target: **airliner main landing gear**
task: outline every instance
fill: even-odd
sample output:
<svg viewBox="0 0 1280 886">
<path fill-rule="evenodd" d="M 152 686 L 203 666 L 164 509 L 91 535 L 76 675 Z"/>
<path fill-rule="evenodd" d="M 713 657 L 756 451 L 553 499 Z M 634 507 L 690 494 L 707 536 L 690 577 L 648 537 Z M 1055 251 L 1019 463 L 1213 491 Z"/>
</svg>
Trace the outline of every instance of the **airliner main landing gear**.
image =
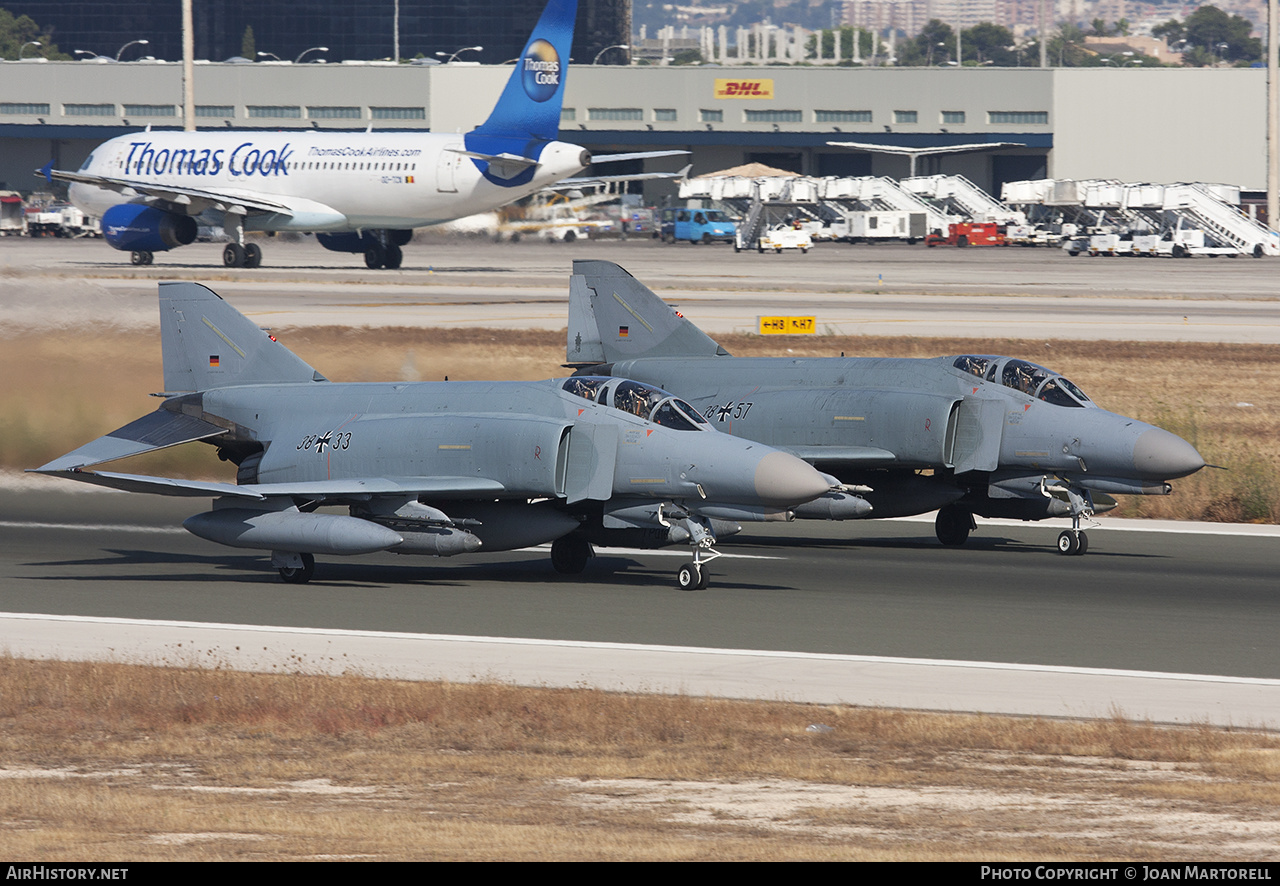
<svg viewBox="0 0 1280 886">
<path fill-rule="evenodd" d="M 367 246 L 364 253 L 366 267 L 372 270 L 383 268 L 392 270 L 401 268 L 403 253 L 401 247 L 390 240 L 387 230 L 375 231 L 376 239 Z"/>
<path fill-rule="evenodd" d="M 152 252 L 143 250 L 136 250 L 131 253 L 131 263 L 136 266 L 152 265 L 154 257 Z"/>
<path fill-rule="evenodd" d="M 223 249 L 223 266 L 230 268 L 258 268 L 262 263 L 262 248 L 255 243 L 244 244 L 243 216 L 227 211 L 224 220 L 224 231 L 232 241 Z"/>
</svg>

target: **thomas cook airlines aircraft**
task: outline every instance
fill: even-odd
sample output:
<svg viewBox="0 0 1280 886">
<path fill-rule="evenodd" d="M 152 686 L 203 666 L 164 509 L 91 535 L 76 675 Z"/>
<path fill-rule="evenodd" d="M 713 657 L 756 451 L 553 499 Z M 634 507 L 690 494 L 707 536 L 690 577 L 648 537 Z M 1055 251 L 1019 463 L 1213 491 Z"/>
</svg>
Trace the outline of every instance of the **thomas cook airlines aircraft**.
<svg viewBox="0 0 1280 886">
<path fill-rule="evenodd" d="M 244 239 L 244 231 L 315 232 L 326 249 L 363 254 L 368 268 L 398 268 L 413 229 L 490 210 L 565 180 L 594 162 L 587 149 L 557 140 L 566 72 L 578 0 L 549 0 L 495 107 L 485 122 L 466 134 L 281 132 L 144 132 L 117 137 L 97 147 L 77 172 L 53 170 L 51 163 L 40 172 L 51 180 L 70 181 L 69 199 L 85 212 L 101 217 L 104 237 L 113 248 L 131 252 L 133 264 L 151 264 L 154 254 L 194 242 L 198 224 L 222 227 L 231 240 L 222 254 L 227 267 L 259 267 L 262 248 Z M 597 156 L 595 163 L 680 152 Z"/>
</svg>

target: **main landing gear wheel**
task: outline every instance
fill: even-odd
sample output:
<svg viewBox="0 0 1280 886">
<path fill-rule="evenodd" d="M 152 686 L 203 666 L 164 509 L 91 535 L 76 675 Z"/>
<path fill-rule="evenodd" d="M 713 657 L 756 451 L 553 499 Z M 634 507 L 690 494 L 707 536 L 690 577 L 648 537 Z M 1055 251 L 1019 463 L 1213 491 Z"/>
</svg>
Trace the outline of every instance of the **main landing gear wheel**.
<svg viewBox="0 0 1280 886">
<path fill-rule="evenodd" d="M 586 540 L 579 538 L 561 538 L 552 543 L 551 558 L 553 567 L 558 574 L 579 574 L 583 572 L 589 559 L 593 554 L 591 546 Z"/>
<path fill-rule="evenodd" d="M 255 243 L 251 243 L 244 246 L 244 267 L 249 268 L 256 268 L 260 267 L 262 259 L 262 248 Z"/>
<path fill-rule="evenodd" d="M 392 244 L 387 247 L 384 265 L 386 269 L 394 270 L 400 268 L 403 260 L 403 252 L 400 246 Z"/>
<path fill-rule="evenodd" d="M 224 248 L 223 255 L 224 266 L 230 268 L 239 268 L 245 266 L 246 255 L 246 251 L 244 247 L 237 243 L 230 243 Z"/>
<path fill-rule="evenodd" d="M 282 580 L 287 583 L 294 584 L 305 584 L 313 577 L 315 566 L 314 555 L 303 553 L 299 555 L 303 564 L 299 567 L 281 567 L 278 571 Z"/>
<path fill-rule="evenodd" d="M 1088 539 L 1085 531 L 1065 530 L 1057 538 L 1057 548 L 1060 554 L 1067 555 L 1082 555 L 1088 550 Z"/>
<path fill-rule="evenodd" d="M 381 244 L 374 243 L 365 248 L 364 255 L 366 267 L 372 270 L 382 268 L 386 260 L 386 253 Z"/>
<path fill-rule="evenodd" d="M 154 257 L 151 251 L 133 251 L 131 254 L 131 263 L 137 266 L 152 265 Z"/>
<path fill-rule="evenodd" d="M 959 546 L 965 543 L 973 527 L 972 515 L 961 508 L 953 506 L 946 506 L 939 510 L 935 523 L 935 532 L 938 539 L 944 546 Z"/>
<path fill-rule="evenodd" d="M 682 565 L 678 571 L 677 576 L 679 587 L 683 590 L 693 590 L 704 589 L 707 585 L 710 576 L 705 572 L 700 563 L 690 561 Z"/>
</svg>

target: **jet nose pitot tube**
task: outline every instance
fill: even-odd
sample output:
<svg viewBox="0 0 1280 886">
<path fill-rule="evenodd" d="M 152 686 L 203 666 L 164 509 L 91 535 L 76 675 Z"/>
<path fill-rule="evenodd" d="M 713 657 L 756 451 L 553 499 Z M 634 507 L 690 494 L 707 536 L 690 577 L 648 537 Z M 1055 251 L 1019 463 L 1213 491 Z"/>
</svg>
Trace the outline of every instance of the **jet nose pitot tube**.
<svg viewBox="0 0 1280 886">
<path fill-rule="evenodd" d="M 1136 473 L 1143 478 L 1167 480 L 1190 475 L 1205 466 L 1205 461 L 1195 447 L 1177 435 L 1154 426 L 1140 435 L 1134 443 L 1133 452 L 1133 466 Z"/>
</svg>

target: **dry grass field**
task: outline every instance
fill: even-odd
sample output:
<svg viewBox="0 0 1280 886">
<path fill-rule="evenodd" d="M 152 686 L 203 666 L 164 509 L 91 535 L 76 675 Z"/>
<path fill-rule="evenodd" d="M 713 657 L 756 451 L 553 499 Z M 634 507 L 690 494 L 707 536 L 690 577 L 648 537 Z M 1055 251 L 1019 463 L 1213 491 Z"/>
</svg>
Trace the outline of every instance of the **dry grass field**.
<svg viewBox="0 0 1280 886">
<path fill-rule="evenodd" d="M 1242 522 L 1280 522 L 1280 348 L 1245 345 L 934 339 L 863 337 L 768 338 L 740 335 L 720 339 L 731 352 L 741 355 L 886 356 L 920 357 L 959 353 L 1006 353 L 1025 357 L 1063 372 L 1105 408 L 1160 425 L 1191 440 L 1210 463 L 1228 470 L 1207 469 L 1175 484 L 1175 494 L 1166 498 L 1123 497 L 1116 515 Z M 156 407 L 147 394 L 162 387 L 159 346 L 155 333 L 122 331 L 30 332 L 0 332 L 0 467 L 18 469 L 37 466 Z M 459 330 L 309 328 L 276 330 L 283 342 L 335 381 L 478 379 L 533 379 L 563 375 L 563 333 L 477 329 Z M 206 446 L 189 446 L 132 461 L 129 470 L 180 471 L 192 475 L 224 476 L 226 469 Z"/>
<path fill-rule="evenodd" d="M 45 863 L 90 860 L 895 860 L 1273 860 L 1280 841 L 1280 737 L 1204 727 L 1168 728 L 1114 719 L 1088 722 L 902 712 L 843 707 L 467 685 L 108 664 L 34 662 L 0 657 L 0 855 Z"/>
</svg>

